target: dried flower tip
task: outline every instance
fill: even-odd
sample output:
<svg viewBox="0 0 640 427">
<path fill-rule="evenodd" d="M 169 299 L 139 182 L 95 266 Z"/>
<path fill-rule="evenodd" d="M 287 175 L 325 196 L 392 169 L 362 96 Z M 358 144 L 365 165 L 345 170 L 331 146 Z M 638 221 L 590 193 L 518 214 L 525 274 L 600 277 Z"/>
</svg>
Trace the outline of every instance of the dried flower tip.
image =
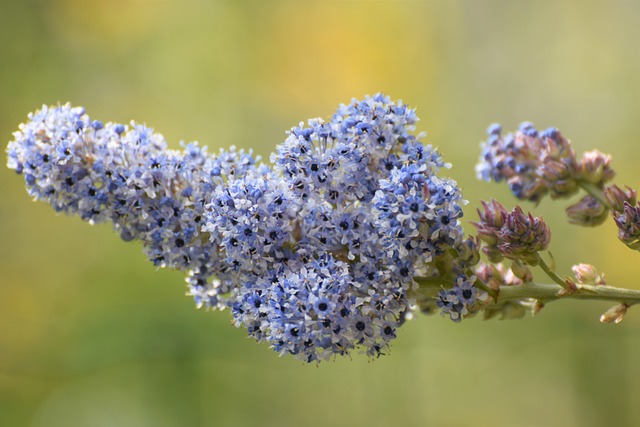
<svg viewBox="0 0 640 427">
<path fill-rule="evenodd" d="M 623 303 L 623 304 L 618 305 L 611 308 L 603 314 L 600 318 L 600 322 L 605 323 L 614 323 L 618 324 L 622 321 L 629 307 L 627 304 Z"/>
<path fill-rule="evenodd" d="M 536 265 L 539 261 L 539 257 L 538 252 L 546 249 L 549 245 L 551 233 L 541 217 L 533 217 L 530 213 L 526 215 L 518 205 L 507 216 L 504 224 L 498 234 L 499 242 L 497 246 L 505 257 L 512 260 L 519 260 L 527 264 Z"/>
<path fill-rule="evenodd" d="M 589 264 L 581 263 L 572 267 L 576 280 L 578 284 L 591 285 L 605 285 L 606 283 L 604 274 L 598 274 L 598 272 L 594 266 Z"/>
<path fill-rule="evenodd" d="M 577 170 L 579 178 L 593 184 L 600 185 L 610 180 L 615 176 L 615 172 L 610 166 L 612 158 L 609 154 L 604 154 L 597 150 L 595 150 L 584 153 L 580 162 Z"/>
<path fill-rule="evenodd" d="M 586 195 L 576 203 L 565 209 L 570 223 L 583 226 L 593 227 L 602 224 L 606 219 L 608 215 L 608 209 L 595 198 L 590 195 Z"/>
<path fill-rule="evenodd" d="M 606 200 L 614 211 L 621 212 L 624 210 L 624 204 L 625 202 L 631 205 L 635 205 L 637 200 L 636 199 L 636 191 L 626 185 L 626 191 L 615 185 L 616 184 L 605 187 L 604 192 Z"/>
</svg>

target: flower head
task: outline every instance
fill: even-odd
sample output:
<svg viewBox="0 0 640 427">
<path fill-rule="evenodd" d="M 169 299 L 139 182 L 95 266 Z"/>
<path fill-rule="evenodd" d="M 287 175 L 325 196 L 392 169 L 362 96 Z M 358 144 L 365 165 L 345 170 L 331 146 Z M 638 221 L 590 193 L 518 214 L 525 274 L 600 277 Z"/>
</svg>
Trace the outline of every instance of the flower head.
<svg viewBox="0 0 640 427">
<path fill-rule="evenodd" d="M 359 350 L 373 358 L 385 353 L 413 305 L 414 274 L 449 275 L 463 272 L 478 261 L 478 241 L 462 239 L 462 195 L 455 181 L 438 175 L 445 166 L 439 151 L 421 141 L 425 134 L 415 134 L 416 110 L 380 94 L 340 106 L 330 120 L 314 119 L 293 128 L 271 158 L 273 167 L 262 164 L 250 153 L 232 148 L 215 156 L 197 143 L 183 144 L 182 150 L 170 150 L 163 137 L 150 128 L 133 122 L 125 125 L 91 120 L 82 108 L 68 106 L 46 107 L 30 116 L 8 147 L 8 166 L 23 175 L 30 195 L 51 204 L 58 211 L 78 215 L 90 222 L 111 222 L 124 241 L 141 241 L 145 252 L 155 266 L 175 268 L 185 273 L 188 289 L 199 307 L 230 308 L 236 324 L 258 341 L 269 343 L 276 351 L 313 362 Z M 478 294 L 471 281 L 461 280 L 454 289 L 458 316 L 471 308 Z"/>
</svg>

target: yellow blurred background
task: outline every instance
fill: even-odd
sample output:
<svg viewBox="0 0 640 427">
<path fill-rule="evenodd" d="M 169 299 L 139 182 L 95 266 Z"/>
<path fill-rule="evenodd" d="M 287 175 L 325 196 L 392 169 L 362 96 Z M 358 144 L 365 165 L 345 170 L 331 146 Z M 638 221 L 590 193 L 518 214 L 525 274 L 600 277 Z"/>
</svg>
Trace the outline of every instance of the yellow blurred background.
<svg viewBox="0 0 640 427">
<path fill-rule="evenodd" d="M 254 149 L 266 159 L 288 128 L 310 117 L 329 116 L 340 102 L 381 91 L 417 107 L 428 141 L 440 147 L 470 202 L 466 230 L 480 200 L 495 197 L 511 208 L 516 202 L 504 186 L 476 181 L 473 170 L 487 124 L 499 120 L 508 130 L 529 119 L 542 128 L 558 126 L 580 152 L 597 147 L 613 155 L 619 183 L 639 187 L 640 133 L 640 1 L 301 1 L 177 1 L 8 0 L 0 4 L 0 138 L 5 145 L 27 114 L 45 104 L 69 101 L 86 107 L 91 118 L 107 121 L 143 121 L 165 135 L 172 146 L 194 139 L 215 149 L 232 145 Z M 538 317 L 505 322 L 473 319 L 457 324 L 442 318 L 419 315 L 401 329 L 390 355 L 369 363 L 364 356 L 309 367 L 255 343 L 230 325 L 230 313 L 197 311 L 185 293 L 181 274 L 153 269 L 136 244 L 124 244 L 106 225 L 92 227 L 75 218 L 56 216 L 48 206 L 30 201 L 21 178 L 2 166 L 0 176 L 0 426 L 72 426 L 305 426 L 352 425 L 383 426 L 635 426 L 640 418 L 640 311 L 632 310 L 621 326 L 600 325 L 597 318 L 609 305 L 596 302 L 559 302 L 546 307 Z M 524 205 L 538 215 L 543 215 L 553 230 L 552 247 L 560 272 L 568 272 L 573 263 L 590 262 L 606 273 L 609 284 L 640 288 L 640 256 L 618 243 L 612 221 L 594 230 L 567 225 L 562 212 L 569 202 L 545 200 L 540 206 Z"/>
</svg>

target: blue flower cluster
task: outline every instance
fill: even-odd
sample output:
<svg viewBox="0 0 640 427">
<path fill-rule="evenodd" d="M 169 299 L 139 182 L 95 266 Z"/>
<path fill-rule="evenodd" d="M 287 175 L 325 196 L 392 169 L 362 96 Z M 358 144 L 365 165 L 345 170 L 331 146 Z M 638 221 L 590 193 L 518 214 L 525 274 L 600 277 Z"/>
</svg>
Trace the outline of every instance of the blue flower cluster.
<svg viewBox="0 0 640 427">
<path fill-rule="evenodd" d="M 474 284 L 476 277 L 472 276 L 468 277 L 459 275 L 453 288 L 447 289 L 442 289 L 439 293 L 436 300 L 438 308 L 440 309 L 443 316 L 448 315 L 455 322 L 460 322 L 462 318 L 470 313 L 470 308 L 478 301 L 478 290 Z"/>
<path fill-rule="evenodd" d="M 415 276 L 436 277 L 453 282 L 478 261 L 477 241 L 463 240 L 461 194 L 455 182 L 437 175 L 445 165 L 440 154 L 413 132 L 418 119 L 413 109 L 380 94 L 340 106 L 329 122 L 318 118 L 293 128 L 271 158 L 273 167 L 259 163 L 250 153 L 230 149 L 214 156 L 196 143 L 185 145 L 182 151 L 170 150 L 161 135 L 140 124 L 126 125 L 91 121 L 82 108 L 68 106 L 46 107 L 30 116 L 8 147 L 9 167 L 24 176 L 30 195 L 51 204 L 58 211 L 77 215 L 92 223 L 110 221 L 124 240 L 141 240 L 146 253 L 156 266 L 176 268 L 186 273 L 189 290 L 199 306 L 230 309 L 236 325 L 244 327 L 255 340 L 267 342 L 280 354 L 292 354 L 308 363 L 359 350 L 373 357 L 383 354 L 414 304 Z M 437 304 L 458 321 L 474 303 L 478 293 L 471 280 L 460 280 L 451 291 L 444 291 Z"/>
<path fill-rule="evenodd" d="M 76 215 L 91 223 L 111 222 L 124 241 L 142 240 L 145 253 L 156 266 L 174 268 L 187 273 L 190 292 L 199 304 L 218 305 L 218 296 L 229 292 L 229 281 L 213 280 L 224 267 L 216 239 L 211 239 L 202 229 L 207 204 L 218 186 L 256 168 L 256 161 L 251 154 L 233 149 L 214 157 L 196 143 L 186 145 L 182 151 L 169 150 L 163 137 L 148 127 L 133 122 L 128 125 L 91 121 L 83 108 L 68 105 L 45 107 L 29 116 L 29 122 L 20 126 L 8 148 L 8 166 L 24 176 L 29 195 L 52 205 L 56 211 Z"/>
</svg>

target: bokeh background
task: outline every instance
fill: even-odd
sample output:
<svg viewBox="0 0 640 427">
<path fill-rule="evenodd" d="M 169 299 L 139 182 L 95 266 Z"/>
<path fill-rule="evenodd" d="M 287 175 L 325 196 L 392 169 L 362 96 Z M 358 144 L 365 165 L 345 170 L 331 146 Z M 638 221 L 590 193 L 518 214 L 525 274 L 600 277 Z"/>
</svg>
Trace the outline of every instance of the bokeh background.
<svg viewBox="0 0 640 427">
<path fill-rule="evenodd" d="M 512 207 L 516 202 L 503 186 L 476 181 L 473 170 L 487 124 L 498 120 L 512 130 L 523 120 L 561 128 L 580 152 L 597 147 L 613 155 L 619 183 L 639 187 L 640 131 L 640 1 L 156 1 L 12 0 L 0 2 L 0 139 L 6 144 L 29 112 L 45 104 L 69 101 L 86 107 L 91 117 L 107 121 L 140 120 L 164 134 L 173 146 L 195 139 L 215 149 L 232 145 L 253 149 L 267 158 L 288 128 L 310 117 L 329 116 L 338 104 L 379 90 L 417 107 L 428 141 L 440 147 L 470 202 L 466 222 L 473 220 L 479 200 L 495 197 Z M 459 325 L 442 318 L 419 316 L 402 328 L 390 355 L 369 363 L 365 357 L 307 366 L 245 338 L 245 332 L 231 327 L 229 313 L 195 311 L 179 273 L 155 270 L 136 244 L 124 244 L 106 225 L 92 227 L 75 218 L 56 216 L 48 206 L 29 200 L 20 177 L 0 167 L 0 426 L 73 426 L 325 426 L 329 425 L 408 426 L 633 426 L 640 417 L 640 311 L 632 310 L 622 325 L 600 325 L 597 318 L 609 305 L 597 302 L 557 302 L 544 309 L 538 317 L 514 321 L 468 320 Z M 595 230 L 567 226 L 562 213 L 569 201 L 545 202 L 528 208 L 547 219 L 553 231 L 552 249 L 562 273 L 578 262 L 591 262 L 607 273 L 609 284 L 640 288 L 640 256 L 618 243 L 612 221 Z"/>
</svg>

